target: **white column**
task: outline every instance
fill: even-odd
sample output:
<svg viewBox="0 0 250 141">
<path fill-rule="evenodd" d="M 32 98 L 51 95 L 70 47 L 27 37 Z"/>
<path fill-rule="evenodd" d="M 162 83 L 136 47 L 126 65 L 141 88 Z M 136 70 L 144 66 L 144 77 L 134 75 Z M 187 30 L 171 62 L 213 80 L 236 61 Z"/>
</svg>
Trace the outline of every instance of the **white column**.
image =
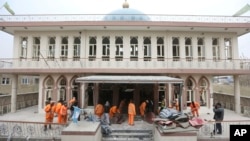
<svg viewBox="0 0 250 141">
<path fill-rule="evenodd" d="M 39 79 L 39 84 L 38 99 L 38 112 L 40 113 L 44 113 L 43 104 L 44 106 L 45 98 L 44 100 L 46 91 L 43 89 L 45 89 L 43 84 L 45 76 L 43 75 L 44 76 L 40 76 Z M 52 96 L 53 98 L 53 94 L 52 92 Z"/>
<path fill-rule="evenodd" d="M 157 59 L 157 36 L 151 36 L 151 58 L 155 59 L 156 57 Z M 152 60 L 155 61 L 157 60 Z"/>
<path fill-rule="evenodd" d="M 240 90 L 239 79 L 239 75 L 234 75 L 234 91 L 235 105 L 235 112 L 239 114 L 240 114 L 241 110 L 239 109 L 241 109 L 240 104 Z"/>
<path fill-rule="evenodd" d="M 180 52 L 180 58 L 185 60 L 186 56 L 185 58 L 185 36 L 184 38 L 183 36 L 179 38 Z M 181 61 L 183 61 L 182 59 Z"/>
<path fill-rule="evenodd" d="M 17 96 L 17 88 L 18 84 L 17 86 L 18 82 L 18 75 L 13 75 L 12 78 L 12 84 L 11 99 L 11 110 L 12 114 L 14 112 L 16 112 L 16 108 Z"/>
<path fill-rule="evenodd" d="M 33 56 L 33 52 L 32 54 L 33 48 L 32 44 L 33 46 L 33 38 L 30 36 L 28 36 L 27 41 L 28 39 L 27 50 L 27 58 L 30 59 L 32 58 Z M 30 61 L 32 60 L 28 60 Z"/>
<path fill-rule="evenodd" d="M 116 55 L 115 54 L 116 50 L 115 41 L 116 40 L 115 36 L 110 36 L 110 58 L 112 58 L 111 61 L 114 61 L 114 59 Z"/>
<path fill-rule="evenodd" d="M 102 58 L 102 36 L 98 36 L 97 39 L 97 43 L 96 56 L 98 59 Z"/>
<path fill-rule="evenodd" d="M 198 54 L 198 50 L 197 45 L 198 47 L 197 41 L 198 43 L 198 38 L 194 36 L 191 37 L 192 43 L 192 49 L 193 53 L 192 51 L 192 56 L 195 62 L 196 60 L 197 62 Z"/>
<path fill-rule="evenodd" d="M 165 58 L 172 58 L 173 57 L 172 52 L 172 36 L 170 36 L 167 32 L 167 35 L 163 38 L 165 39 L 164 42 L 164 50 Z M 167 61 L 169 61 L 168 59 Z"/>
<path fill-rule="evenodd" d="M 239 59 L 239 55 L 240 57 L 239 52 L 238 45 L 238 41 L 237 37 L 233 37 L 235 38 L 232 38 L 232 59 Z"/>
<path fill-rule="evenodd" d="M 138 57 L 139 59 L 143 58 L 144 56 L 143 43 L 143 36 L 138 36 Z M 142 60 L 140 60 L 140 61 L 141 61 Z"/>
<path fill-rule="evenodd" d="M 173 100 L 172 95 L 172 84 L 170 83 L 166 84 L 168 85 L 168 105 L 165 106 L 168 107 L 171 105 L 172 107 L 172 98 Z"/>
<path fill-rule="evenodd" d="M 128 34 L 125 34 L 125 36 L 123 36 L 123 57 L 125 62 L 129 62 L 130 54 L 130 38 Z"/>
<path fill-rule="evenodd" d="M 81 105 L 80 104 L 81 107 L 79 108 L 83 108 L 81 109 L 86 108 L 87 108 L 88 104 L 86 103 L 87 101 L 85 94 L 86 91 L 84 90 L 86 89 L 88 84 L 86 83 L 80 83 L 80 100 L 79 98 Z"/>
<path fill-rule="evenodd" d="M 69 61 L 72 61 L 73 59 L 73 50 L 74 46 L 73 48 L 74 41 L 74 37 L 71 35 L 69 36 L 68 37 L 68 57 Z"/>
<path fill-rule="evenodd" d="M 60 49 L 61 41 L 61 36 L 57 35 L 56 38 L 55 51 L 55 58 L 58 59 L 60 58 L 60 54 L 61 48 Z"/>
<path fill-rule="evenodd" d="M 88 55 L 89 47 L 88 49 L 89 43 L 89 38 L 87 38 L 86 33 L 86 31 L 82 31 L 80 35 L 81 41 L 81 45 L 80 56 L 81 58 L 85 58 L 89 56 Z"/>
<path fill-rule="evenodd" d="M 222 36 L 220 39 L 219 37 L 219 41 L 220 53 L 220 57 L 223 61 L 225 58 L 225 50 L 224 39 Z"/>
<path fill-rule="evenodd" d="M 204 38 L 205 42 L 205 53 L 206 57 L 205 55 L 206 59 L 212 60 L 213 58 L 213 51 L 212 53 L 213 48 L 211 47 L 213 47 L 212 42 L 212 37 L 210 36 L 205 36 L 205 40 Z"/>
</svg>

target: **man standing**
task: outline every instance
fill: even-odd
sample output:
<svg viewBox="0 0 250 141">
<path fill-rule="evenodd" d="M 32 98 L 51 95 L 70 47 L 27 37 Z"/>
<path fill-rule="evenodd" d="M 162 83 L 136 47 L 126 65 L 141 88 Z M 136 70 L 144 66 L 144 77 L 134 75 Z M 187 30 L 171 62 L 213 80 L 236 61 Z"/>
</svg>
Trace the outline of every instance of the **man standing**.
<svg viewBox="0 0 250 141">
<path fill-rule="evenodd" d="M 129 104 L 128 107 L 128 124 L 133 126 L 134 124 L 134 116 L 136 115 L 135 104 L 134 104 L 132 99 L 131 99 Z"/>
<path fill-rule="evenodd" d="M 215 128 L 213 132 L 215 135 L 215 133 L 220 134 L 222 134 L 222 128 L 221 121 L 223 121 L 224 117 L 224 107 L 223 109 L 221 103 L 217 103 L 214 108 L 213 110 L 214 114 L 214 120 L 216 121 L 215 126 Z"/>
<path fill-rule="evenodd" d="M 44 109 L 45 113 L 46 113 L 45 116 L 45 120 L 44 131 L 48 130 L 47 129 L 47 124 L 49 124 L 49 129 L 51 129 L 51 123 L 53 123 L 54 113 L 54 102 L 52 101 L 47 101 L 46 104 L 47 104 Z"/>
<path fill-rule="evenodd" d="M 111 125 L 109 115 L 110 106 L 109 101 L 106 101 L 105 105 L 104 106 L 104 116 L 102 120 L 105 124 Z"/>
</svg>

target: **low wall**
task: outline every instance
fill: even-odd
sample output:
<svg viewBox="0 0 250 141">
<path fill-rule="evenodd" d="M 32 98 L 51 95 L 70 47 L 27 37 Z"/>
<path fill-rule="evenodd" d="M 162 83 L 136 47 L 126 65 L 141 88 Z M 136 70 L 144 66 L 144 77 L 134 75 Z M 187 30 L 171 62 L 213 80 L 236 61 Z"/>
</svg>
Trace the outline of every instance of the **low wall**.
<svg viewBox="0 0 250 141">
<path fill-rule="evenodd" d="M 18 110 L 29 107 L 33 106 L 38 104 L 38 93 L 27 93 L 25 94 L 19 94 L 17 95 L 16 108 Z M 0 115 L 5 114 L 11 112 L 11 95 L 0 95 Z"/>
<path fill-rule="evenodd" d="M 214 103 L 220 102 L 226 110 L 227 109 L 235 111 L 235 100 L 234 95 L 219 93 L 213 93 L 213 99 Z M 245 116 L 250 117 L 250 97 L 245 97 L 241 96 L 240 99 L 241 109 L 241 113 Z"/>
</svg>

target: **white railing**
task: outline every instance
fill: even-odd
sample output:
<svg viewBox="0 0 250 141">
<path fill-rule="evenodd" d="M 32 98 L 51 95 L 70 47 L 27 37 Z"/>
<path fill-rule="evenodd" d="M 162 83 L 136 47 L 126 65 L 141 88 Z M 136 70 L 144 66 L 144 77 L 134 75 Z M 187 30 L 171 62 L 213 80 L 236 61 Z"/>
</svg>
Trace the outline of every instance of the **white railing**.
<svg viewBox="0 0 250 141">
<path fill-rule="evenodd" d="M 133 21 L 139 21 L 143 20 L 152 21 L 160 21 L 181 22 L 200 22 L 219 23 L 249 23 L 250 21 L 250 17 L 246 16 L 235 17 L 231 16 L 214 16 L 204 15 L 206 16 L 200 15 L 174 15 L 152 14 L 141 15 L 135 14 L 106 14 L 108 15 L 100 14 L 61 14 L 53 15 L 55 14 L 52 14 L 48 15 L 0 15 L 0 22 L 33 22 L 60 21 L 104 21 L 102 20 L 109 21 L 115 21 L 113 20 L 120 21 L 130 20 Z"/>
<path fill-rule="evenodd" d="M 222 128 L 222 134 L 218 134 L 214 133 L 216 134 L 213 133 L 214 127 L 216 122 L 214 121 L 210 121 L 205 124 L 199 129 L 198 134 L 198 138 L 230 138 L 230 125 L 250 125 L 250 120 L 233 120 L 231 121 L 225 121 L 221 122 Z"/>
<path fill-rule="evenodd" d="M 143 58 L 139 58 L 135 61 L 131 61 L 130 58 L 123 58 L 119 61 L 115 58 L 109 58 L 109 60 L 103 60 L 103 58 L 97 58 L 93 59 L 87 58 L 78 58 L 80 59 L 68 58 L 64 60 L 60 58 L 55 58 L 52 60 L 49 58 L 42 58 L 35 60 L 31 58 L 20 58 L 16 59 L 0 59 L 0 69 L 11 68 L 15 69 L 22 68 L 41 68 L 45 69 L 56 68 L 98 68 L 102 69 L 103 68 L 134 69 L 138 68 L 139 69 L 167 69 L 165 68 L 172 69 L 215 69 L 238 70 L 250 70 L 250 59 L 248 60 L 234 59 L 236 60 L 220 60 L 206 59 L 203 61 L 199 61 L 199 59 L 185 60 L 187 59 L 180 59 L 177 61 L 172 58 L 163 58 L 159 60 L 156 58 L 152 58 L 148 61 Z"/>
</svg>

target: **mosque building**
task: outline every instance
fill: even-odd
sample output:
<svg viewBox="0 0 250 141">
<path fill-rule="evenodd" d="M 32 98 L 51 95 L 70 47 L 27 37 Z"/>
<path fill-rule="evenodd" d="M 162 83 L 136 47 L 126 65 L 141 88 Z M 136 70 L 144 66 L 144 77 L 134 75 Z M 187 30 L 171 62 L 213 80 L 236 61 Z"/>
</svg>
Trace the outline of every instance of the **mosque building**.
<svg viewBox="0 0 250 141">
<path fill-rule="evenodd" d="M 14 36 L 14 59 L 11 67 L 0 69 L 0 74 L 7 74 L 11 75 L 12 89 L 11 93 L 12 97 L 12 103 L 16 102 L 16 88 L 18 76 L 23 75 L 37 76 L 39 79 L 38 104 L 39 112 L 42 112 L 46 101 L 49 97 L 56 101 L 61 99 L 68 102 L 72 97 L 76 97 L 79 102 L 81 108 L 92 110 L 97 103 L 104 104 L 107 100 L 113 105 L 118 105 L 122 99 L 134 99 L 135 105 L 139 108 L 140 103 L 148 98 L 154 102 L 154 110 L 156 113 L 162 99 L 166 100 L 167 106 L 172 107 L 176 99 L 179 100 L 181 109 L 186 109 L 192 101 L 198 101 L 203 106 L 211 107 L 210 99 L 213 93 L 212 81 L 214 76 L 233 76 L 234 80 L 235 96 L 235 111 L 240 113 L 240 100 L 239 75 L 250 74 L 249 67 L 239 58 L 238 37 L 250 32 L 250 17 L 232 16 L 211 16 L 167 15 L 147 15 L 140 11 L 129 8 L 129 4 L 126 0 L 120 9 L 111 12 L 105 15 L 28 15 L 0 16 L 0 26 L 1 30 Z M 12 111 L 15 111 L 15 104 L 13 104 Z"/>
</svg>

